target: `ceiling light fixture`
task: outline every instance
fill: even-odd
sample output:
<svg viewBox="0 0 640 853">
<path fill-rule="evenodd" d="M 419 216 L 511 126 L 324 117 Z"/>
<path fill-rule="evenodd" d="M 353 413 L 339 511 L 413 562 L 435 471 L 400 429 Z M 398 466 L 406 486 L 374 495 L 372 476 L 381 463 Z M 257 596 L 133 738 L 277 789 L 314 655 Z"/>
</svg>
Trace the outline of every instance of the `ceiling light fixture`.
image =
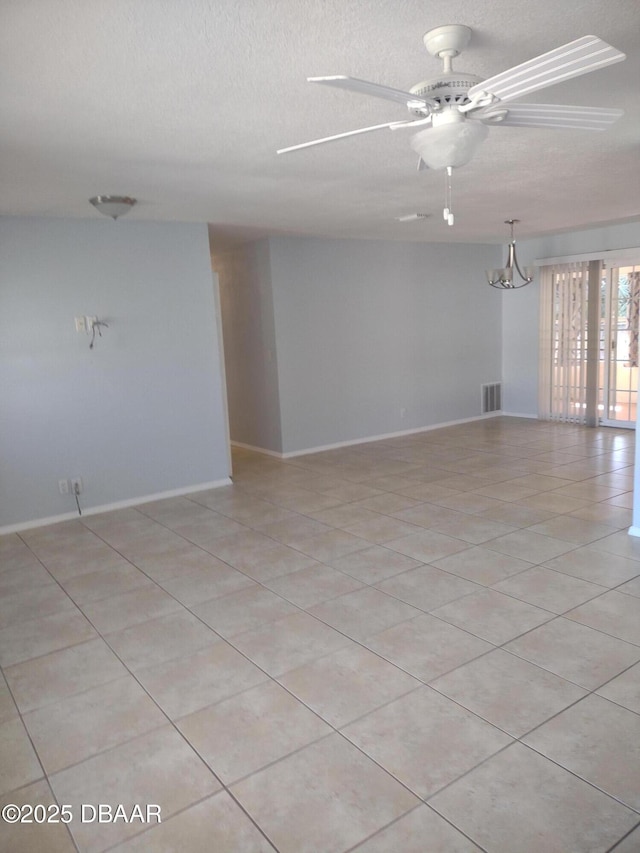
<svg viewBox="0 0 640 853">
<path fill-rule="evenodd" d="M 508 247 L 508 252 L 507 261 L 504 268 L 485 271 L 489 285 L 499 289 L 516 289 L 527 285 L 533 281 L 535 270 L 534 266 L 525 266 L 523 272 L 518 263 L 516 256 L 515 242 L 513 225 L 521 220 L 512 219 L 505 220 L 505 224 L 510 225 L 510 241 Z M 520 277 L 521 283 L 514 283 L 514 268 Z"/>
<path fill-rule="evenodd" d="M 441 112 L 432 114 L 432 126 L 427 130 L 421 130 L 411 138 L 410 145 L 420 157 L 419 168 L 426 167 L 433 170 L 446 169 L 445 190 L 445 203 L 443 211 L 444 220 L 451 227 L 454 223 L 454 216 L 452 206 L 452 175 L 453 169 L 464 165 L 470 161 L 488 133 L 488 127 L 478 122 L 464 123 L 464 116 L 452 107 L 448 107 Z"/>
<path fill-rule="evenodd" d="M 128 213 L 137 202 L 135 198 L 124 196 L 98 195 L 88 200 L 101 214 L 115 219 Z"/>
</svg>

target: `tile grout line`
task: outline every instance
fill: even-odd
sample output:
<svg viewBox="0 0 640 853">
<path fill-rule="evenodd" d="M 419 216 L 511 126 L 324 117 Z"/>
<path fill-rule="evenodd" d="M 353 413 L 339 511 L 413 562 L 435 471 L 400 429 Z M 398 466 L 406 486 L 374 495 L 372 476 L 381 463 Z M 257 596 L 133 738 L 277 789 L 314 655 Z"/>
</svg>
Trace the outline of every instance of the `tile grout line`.
<svg viewBox="0 0 640 853">
<path fill-rule="evenodd" d="M 364 644 L 364 640 L 368 639 L 366 637 L 361 640 L 353 640 L 353 638 L 349 638 L 347 634 L 344 634 L 345 637 L 351 640 L 360 646 L 366 649 L 371 653 L 375 654 L 383 660 L 385 660 L 386 659 L 378 654 L 379 653 L 374 652 L 366 646 Z M 191 612 L 189 608 L 177 599 L 175 599 L 175 596 L 171 596 L 181 605 L 182 608 L 188 612 Z M 279 684 L 278 680 L 277 682 L 277 677 L 279 676 L 272 676 L 265 672 L 265 673 L 267 676 L 271 681 L 275 681 L 275 683 Z M 429 685 L 423 682 L 422 685 L 419 685 L 414 688 L 412 689 L 414 690 L 409 691 L 409 693 L 414 691 L 420 689 L 421 686 L 429 686 Z M 600 595 L 604 595 L 607 591 L 612 591 L 611 589 L 603 588 L 606 591 L 602 593 L 600 593 L 597 595 L 593 597 L 596 598 L 600 597 Z M 235 648 L 231 642 L 224 637 L 223 637 L 220 635 L 217 636 L 221 636 L 221 639 L 226 642 L 230 645 Z M 365 584 L 364 588 L 368 587 L 369 588 L 377 589 L 374 584 Z M 168 592 L 162 588 L 161 585 L 152 578 L 150 578 L 156 585 L 163 589 L 164 593 Z M 298 609 L 299 611 L 303 612 L 307 612 L 307 610 L 306 609 L 294 604 Z M 328 624 L 330 623 L 328 623 L 324 622 L 323 624 L 327 625 L 335 630 L 338 630 L 339 634 L 344 632 L 339 631 L 339 629 L 332 628 L 334 627 Z M 555 614 L 554 612 L 553 617 L 554 619 L 559 618 L 563 614 Z M 149 577 L 140 567 L 136 566 L 136 568 L 148 577 Z M 267 587 L 259 581 L 256 582 L 259 584 L 264 588 L 268 589 L 268 587 Z M 104 636 L 98 632 L 97 632 L 100 637 L 108 644 L 108 641 L 104 640 Z M 479 656 L 481 657 L 485 654 L 488 654 L 489 652 L 494 650 L 494 648 L 483 653 L 484 654 Z M 214 634 L 217 634 L 213 628 L 210 627 L 212 626 L 207 625 L 208 628 L 213 631 Z M 74 602 L 74 604 L 76 604 L 76 606 L 82 613 L 82 611 L 81 607 Z M 393 665 L 397 668 L 404 672 L 401 667 L 399 667 L 395 664 L 391 664 Z M 127 670 L 127 671 L 131 672 L 135 679 L 135 675 L 130 671 L 128 667 L 126 667 L 126 664 L 124 664 Z M 309 710 L 313 710 L 314 709 L 310 709 L 306 704 L 307 703 L 302 702 L 302 703 L 305 707 L 309 708 Z M 389 595 L 389 594 L 382 590 L 378 590 L 379 592 L 383 592 L 385 595 Z M 397 701 L 394 699 L 390 700 L 389 701 L 389 702 L 384 704 L 389 704 L 394 701 Z M 239 569 L 235 569 L 235 568 L 232 564 L 231 567 L 232 568 L 237 571 L 243 571 Z M 332 654 L 335 652 L 330 652 L 325 655 L 321 656 L 324 657 L 328 655 Z M 370 545 L 371 544 L 379 544 L 379 543 L 368 543 L 366 547 L 369 547 Z M 199 546 L 195 543 L 190 543 L 192 544 L 199 548 L 202 546 Z M 278 596 L 284 599 L 282 600 L 288 601 L 284 596 Z M 334 728 L 334 732 L 341 734 L 338 730 Z M 381 768 L 387 773 L 390 773 L 385 768 Z M 590 695 L 596 691 L 594 690 L 593 690 L 587 695 Z M 154 701 L 155 702 L 156 701 L 152 699 L 154 698 L 150 696 L 146 690 L 148 696 L 149 695 L 153 702 Z M 318 617 L 316 617 L 312 614 L 307 614 L 313 616 L 313 618 L 318 619 Z M 205 553 L 211 553 L 206 550 L 207 549 L 201 549 L 205 551 Z M 514 597 L 516 596 L 510 596 L 516 600 L 521 600 Z M 391 594 L 389 597 L 393 598 L 397 598 Z M 301 702 L 294 694 L 290 694 L 295 696 L 293 697 L 295 698 Z M 429 611 L 421 611 L 424 613 L 429 613 Z M 255 530 L 255 528 L 251 528 L 249 525 L 248 529 L 252 529 Z M 576 548 L 582 547 L 581 545 L 577 545 Z M 380 546 L 380 547 L 384 547 L 384 544 L 380 544 Z M 125 560 L 126 558 L 128 562 L 132 562 L 125 557 L 124 558 Z M 190 745 L 192 749 L 196 749 L 190 744 L 188 745 Z M 421 615 L 422 614 L 417 614 L 416 617 L 411 617 L 413 618 L 417 618 L 417 615 Z M 251 659 L 245 656 L 247 660 L 251 660 Z M 321 561 L 322 564 L 325 565 L 324 561 Z M 612 679 L 618 676 L 613 676 L 613 678 L 609 680 L 614 680 Z M 119 656 L 116 655 L 116 657 L 120 660 Z M 254 665 L 256 665 L 255 662 L 251 661 Z M 302 517 L 308 517 L 303 514 Z M 114 547 L 109 545 L 110 549 Z M 169 528 L 168 526 L 167 529 L 171 530 L 170 526 Z M 400 572 L 402 573 L 398 573 L 398 574 L 402 574 L 405 572 Z M 492 587 L 484 587 L 488 589 Z M 317 621 L 323 622 L 323 620 L 319 620 Z M 312 660 L 316 660 L 319 658 L 315 658 Z M 329 737 L 331 735 L 326 735 L 326 737 Z M 475 543 L 471 543 L 470 548 L 473 544 Z M 421 564 L 424 565 L 431 565 L 429 564 Z M 539 564 L 531 564 L 534 565 L 541 565 Z M 395 599 L 398 600 L 402 601 L 402 599 Z M 255 581 L 255 580 L 256 579 L 252 578 L 251 579 Z M 174 726 L 174 728 L 176 728 L 175 724 L 173 724 Z M 284 758 L 280 759 L 278 760 L 284 760 Z M 342 529 L 340 528 L 333 528 L 336 529 Z M 456 600 L 460 600 L 459 597 L 458 599 L 454 599 Z M 406 621 L 412 621 L 410 620 L 403 620 Z M 217 511 L 213 510 L 211 511 L 215 512 Z M 95 533 L 95 531 L 91 531 L 91 532 Z M 274 541 L 278 542 L 278 540 L 274 540 Z M 132 565 L 135 565 L 135 563 L 132 563 Z M 54 579 L 57 583 L 57 581 L 54 577 Z M 171 595 L 172 594 L 168 593 L 166 594 Z M 278 593 L 274 593 L 274 594 L 278 595 Z M 553 619 L 552 619 L 548 621 L 553 621 Z M 510 640 L 506 642 L 510 642 L 512 640 Z M 469 710 L 469 713 L 473 713 L 475 712 L 470 712 Z M 510 502 L 504 502 L 507 503 L 512 503 Z M 110 543 L 106 542 L 107 545 Z M 292 546 L 286 546 L 289 547 L 294 547 Z M 246 575 L 248 576 L 246 577 L 251 577 L 251 576 Z M 148 621 L 153 621 L 151 620 L 145 620 Z M 378 831 L 373 835 L 377 834 Z M 273 504 L 277 506 L 279 505 L 275 504 Z M 283 685 L 281 685 L 279 686 L 283 687 Z M 385 707 L 383 706 L 385 705 L 381 706 L 379 707 Z M 364 753 L 362 754 L 366 755 L 366 753 Z M 359 844 L 363 842 L 358 842 Z M 447 571 L 445 570 L 440 570 L 443 571 Z M 452 576 L 456 576 L 457 577 L 456 575 L 452 575 Z M 158 618 L 162 618 L 160 617 L 155 617 Z M 597 629 L 592 629 L 595 630 L 599 630 Z M 372 712 L 368 712 L 366 713 L 371 713 Z M 259 771 L 254 771 L 257 772 L 261 772 Z M 584 479 L 588 479 L 590 478 L 586 478 Z M 24 543 L 27 544 L 28 547 L 28 543 Z M 387 550 L 391 550 L 393 549 L 389 549 Z M 216 559 L 220 559 L 218 558 L 216 557 Z M 433 568 L 437 568 L 439 567 L 435 567 Z M 337 570 L 335 571 L 339 571 L 341 570 Z M 527 570 L 523 570 L 521 571 L 525 571 Z M 334 599 L 330 599 L 328 600 L 332 600 Z M 204 623 L 205 625 L 208 623 Z M 397 624 L 401 624 L 403 623 L 399 623 Z M 546 624 L 548 623 L 544 623 L 542 624 Z M 94 628 L 95 630 L 95 626 L 93 626 Z M 525 632 L 525 634 L 527 633 L 529 632 Z M 605 633 L 607 632 L 603 632 L 601 633 Z M 75 645 L 77 644 L 73 644 L 71 645 Z M 240 651 L 238 650 L 236 649 L 236 651 Z M 239 694 L 235 694 L 233 695 L 237 695 Z M 395 698 L 399 698 L 401 697 L 397 697 Z M 317 712 L 313 712 L 314 714 Z M 189 743 L 188 739 L 187 742 L 188 743 Z M 248 775 L 252 775 L 254 774 L 250 774 Z M 620 842 L 616 842 L 616 844 L 618 843 Z M 175 534 L 175 531 L 171 531 L 174 532 Z M 273 592 L 272 590 L 269 591 Z M 633 666 L 634 664 L 630 665 Z M 464 709 L 467 710 L 468 712 L 468 709 Z M 351 743 L 350 741 L 347 742 Z M 587 457 L 585 458 L 590 458 L 588 457 Z M 429 503 L 427 502 L 426 502 L 424 503 Z M 337 505 L 342 505 L 340 504 L 339 504 Z M 155 521 L 156 520 L 152 519 L 153 520 Z M 233 519 L 234 521 L 236 520 L 234 519 Z M 88 528 L 86 529 L 91 529 L 89 528 Z M 176 535 L 181 535 L 179 534 L 178 534 Z M 106 541 L 104 540 L 103 540 L 101 541 Z M 189 540 L 188 540 L 186 541 L 191 541 Z M 226 562 L 224 561 L 223 561 L 221 562 Z M 517 573 L 515 574 L 520 574 L 518 573 Z M 339 596 L 338 596 L 336 597 L 341 597 Z M 592 599 L 591 599 L 589 600 L 594 600 Z M 293 603 L 291 602 L 290 602 L 288 603 Z M 569 609 L 574 609 L 572 608 L 571 608 Z M 567 611 L 565 612 L 570 612 L 568 611 Z M 440 618 L 438 617 L 437 617 L 435 618 Z M 276 620 L 274 621 L 279 621 L 277 620 Z M 92 625 L 94 624 L 92 623 L 91 623 Z M 450 624 L 448 623 L 447 623 L 445 624 Z M 534 629 L 533 629 L 531 630 L 536 630 Z M 521 635 L 520 635 L 518 636 L 523 636 Z M 115 651 L 114 654 L 116 654 Z M 239 653 L 242 654 L 242 652 Z M 124 663 L 123 660 L 122 663 Z M 388 663 L 393 663 L 391 662 L 390 662 Z M 597 688 L 595 689 L 600 689 L 598 688 Z M 408 695 L 406 694 L 405 694 L 403 695 Z M 579 700 L 578 700 L 576 701 L 581 701 Z M 458 703 L 457 703 L 455 704 L 460 704 Z M 460 707 L 465 707 L 463 706 L 462 706 Z M 374 709 L 377 710 L 377 709 L 378 708 Z M 562 713 L 560 712 L 559 712 L 557 713 Z M 366 716 L 366 714 L 365 715 L 362 716 Z M 480 719 L 482 719 L 481 716 Z M 358 718 L 356 719 L 361 719 L 359 718 Z M 170 722 L 172 722 L 171 719 Z M 491 724 L 489 725 L 494 725 L 492 724 Z M 262 768 L 260 769 L 265 769 L 263 768 Z M 464 774 L 462 775 L 467 775 L 465 774 Z M 460 777 L 458 778 L 463 778 L 461 777 Z M 580 777 L 579 777 L 577 778 L 582 778 Z M 66 589 L 65 592 L 66 594 Z M 71 599 L 72 600 L 73 602 L 73 599 Z M 260 532 L 259 530 L 258 532 Z M 540 535 L 542 535 L 541 533 Z M 114 550 L 116 550 L 115 548 Z M 575 550 L 574 548 L 573 550 Z M 302 551 L 301 553 L 303 553 Z M 331 566 L 330 568 L 332 568 Z M 436 607 L 435 609 L 437 609 Z M 194 613 L 193 615 L 195 615 Z M 196 618 L 198 618 L 197 616 Z M 444 619 L 443 621 L 445 621 Z M 610 634 L 609 636 L 611 636 Z M 83 642 L 85 642 L 84 640 Z M 535 665 L 534 663 L 533 665 Z M 258 668 L 260 668 L 259 666 Z M 630 668 L 629 666 L 628 668 Z M 414 675 L 413 677 L 415 677 Z M 142 686 L 141 684 L 140 686 Z M 248 689 L 250 689 L 249 687 Z M 223 699 L 222 701 L 224 701 Z M 574 704 L 576 704 L 575 702 Z M 352 720 L 351 722 L 353 722 Z M 510 743 L 509 745 L 511 745 Z M 371 760 L 373 760 L 372 758 Z M 380 764 L 379 766 L 381 766 Z M 477 766 L 479 766 L 478 764 Z M 576 775 L 575 773 L 574 775 Z M 234 784 L 236 784 L 235 782 Z M 591 784 L 590 782 L 589 784 Z M 599 788 L 598 790 L 600 790 Z M 144 513 L 143 514 L 144 516 Z M 295 548 L 294 549 L 295 551 Z M 45 567 L 46 569 L 46 566 Z M 47 570 L 48 572 L 48 569 Z M 137 682 L 137 679 L 136 680 Z"/>
</svg>

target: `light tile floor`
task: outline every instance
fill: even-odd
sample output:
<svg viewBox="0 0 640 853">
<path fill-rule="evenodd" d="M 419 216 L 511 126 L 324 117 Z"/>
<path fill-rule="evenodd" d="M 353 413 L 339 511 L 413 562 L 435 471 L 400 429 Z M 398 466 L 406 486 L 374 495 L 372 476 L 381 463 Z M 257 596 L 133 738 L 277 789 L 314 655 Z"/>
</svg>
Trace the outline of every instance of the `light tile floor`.
<svg viewBox="0 0 640 853">
<path fill-rule="evenodd" d="M 0 538 L 0 800 L 5 804 L 71 805 L 72 823 L 0 824 L 0 849 L 14 853 L 112 850 L 199 853 L 356 853 L 633 853 L 640 850 L 640 540 L 629 538 L 634 432 L 499 418 L 279 461 L 247 451 L 234 452 L 234 485 Z M 160 805 L 162 823 L 82 821 L 82 805 Z"/>
</svg>

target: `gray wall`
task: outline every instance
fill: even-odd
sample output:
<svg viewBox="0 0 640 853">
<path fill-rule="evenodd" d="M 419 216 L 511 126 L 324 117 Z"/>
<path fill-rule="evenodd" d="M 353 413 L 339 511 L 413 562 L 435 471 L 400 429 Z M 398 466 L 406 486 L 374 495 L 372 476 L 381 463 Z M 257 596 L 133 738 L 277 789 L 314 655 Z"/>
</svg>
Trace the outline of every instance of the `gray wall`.
<svg viewBox="0 0 640 853">
<path fill-rule="evenodd" d="M 539 292 L 539 280 L 533 284 L 516 291 L 503 293 L 503 347 L 504 409 L 507 413 L 537 416 Z M 517 241 L 518 258 L 521 265 L 532 263 L 537 259 L 565 256 L 640 246 L 640 224 L 628 223 L 623 225 L 602 227 L 585 231 L 560 234 L 532 240 Z"/>
<path fill-rule="evenodd" d="M 269 242 L 265 240 L 243 245 L 233 250 L 214 255 L 213 264 L 219 278 L 231 440 L 235 442 L 277 452 L 282 450 L 276 347 L 272 293 Z"/>
<path fill-rule="evenodd" d="M 223 395 L 207 230 L 205 225 L 126 221 L 7 218 L 0 220 L 2 267 L 0 293 L 0 527 L 63 514 L 76 508 L 72 497 L 58 495 L 58 479 L 79 476 L 84 480 L 83 506 L 89 508 L 224 479 L 229 475 Z M 110 324 L 91 352 L 88 337 L 75 331 L 74 315 L 96 315 Z"/>
<path fill-rule="evenodd" d="M 484 270 L 498 265 L 500 247 L 483 245 L 448 245 L 306 238 L 272 238 L 270 246 L 283 444 L 284 453 L 474 417 L 480 414 L 480 385 L 501 379 L 501 294 L 484 285 Z"/>
</svg>

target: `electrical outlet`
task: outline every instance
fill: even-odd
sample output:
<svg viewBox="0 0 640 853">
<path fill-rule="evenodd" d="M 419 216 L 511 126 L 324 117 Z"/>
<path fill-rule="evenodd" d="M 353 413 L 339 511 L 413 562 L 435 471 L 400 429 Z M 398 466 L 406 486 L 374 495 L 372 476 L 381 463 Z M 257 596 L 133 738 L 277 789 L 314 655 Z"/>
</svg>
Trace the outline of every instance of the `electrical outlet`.
<svg viewBox="0 0 640 853">
<path fill-rule="evenodd" d="M 405 420 L 407 411 L 406 408 L 401 408 L 400 411 L 400 418 Z"/>
<path fill-rule="evenodd" d="M 62 495 L 68 495 L 70 490 L 69 483 L 69 479 L 61 479 L 58 481 L 59 493 Z"/>
<path fill-rule="evenodd" d="M 71 482 L 71 488 L 72 494 L 77 495 L 81 494 L 83 490 L 82 478 L 72 478 L 70 482 Z"/>
</svg>

